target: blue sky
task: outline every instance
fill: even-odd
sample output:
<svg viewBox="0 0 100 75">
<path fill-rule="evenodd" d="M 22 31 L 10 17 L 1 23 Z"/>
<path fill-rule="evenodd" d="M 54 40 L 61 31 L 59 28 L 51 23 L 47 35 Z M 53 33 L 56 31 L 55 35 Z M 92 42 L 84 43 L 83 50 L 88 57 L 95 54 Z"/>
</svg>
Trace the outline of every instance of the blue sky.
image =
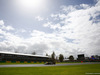
<svg viewBox="0 0 100 75">
<path fill-rule="evenodd" d="M 74 55 L 75 56 L 82 53 L 86 54 L 86 56 L 91 55 L 97 54 L 99 55 L 100 53 L 98 44 L 100 43 L 99 34 L 100 36 L 100 29 L 99 31 L 100 25 L 100 9 L 99 11 L 100 4 L 100 0 L 36 0 L 38 1 L 32 0 L 0 0 L 0 51 L 18 52 L 21 53 L 31 53 L 35 51 L 36 51 L 37 54 L 45 55 L 46 53 L 50 54 L 54 51 L 58 54 L 62 53 L 63 54 L 66 56 L 70 55 Z"/>
</svg>

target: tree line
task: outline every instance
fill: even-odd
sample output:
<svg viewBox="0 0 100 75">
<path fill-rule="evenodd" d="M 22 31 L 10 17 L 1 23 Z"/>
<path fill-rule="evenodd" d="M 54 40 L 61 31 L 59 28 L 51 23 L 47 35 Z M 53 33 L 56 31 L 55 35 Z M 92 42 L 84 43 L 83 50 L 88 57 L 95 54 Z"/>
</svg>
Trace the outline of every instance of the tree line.
<svg viewBox="0 0 100 75">
<path fill-rule="evenodd" d="M 59 54 L 58 58 L 57 59 L 56 55 L 54 51 L 51 55 L 52 56 L 49 56 L 46 52 L 46 56 L 47 56 L 52 57 L 51 58 L 55 63 L 56 61 L 63 62 L 64 61 L 64 55 L 63 54 Z M 69 59 L 71 61 L 75 60 L 74 59 L 73 55 L 71 55 L 67 58 L 65 58 L 65 59 Z M 31 53 L 34 55 L 36 55 L 36 52 Z"/>
<path fill-rule="evenodd" d="M 59 62 L 63 62 L 64 58 L 64 55 L 63 54 L 59 54 L 59 58 L 57 59 L 54 51 L 51 55 L 51 57 L 53 61 L 57 61 L 58 59 Z M 73 55 L 71 55 L 66 59 L 69 59 L 71 61 L 75 60 L 74 59 Z"/>
</svg>

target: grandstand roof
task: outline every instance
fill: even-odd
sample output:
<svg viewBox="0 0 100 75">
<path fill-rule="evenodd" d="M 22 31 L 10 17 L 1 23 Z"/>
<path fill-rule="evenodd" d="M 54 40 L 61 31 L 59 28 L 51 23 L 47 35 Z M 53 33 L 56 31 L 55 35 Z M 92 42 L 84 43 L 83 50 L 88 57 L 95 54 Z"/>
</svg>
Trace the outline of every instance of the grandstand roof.
<svg viewBox="0 0 100 75">
<path fill-rule="evenodd" d="M 48 57 L 48 56 L 36 55 L 29 54 L 17 53 L 8 52 L 4 52 L 0 51 L 0 53 L 9 54 L 21 55 L 28 56 L 40 57 Z"/>
</svg>

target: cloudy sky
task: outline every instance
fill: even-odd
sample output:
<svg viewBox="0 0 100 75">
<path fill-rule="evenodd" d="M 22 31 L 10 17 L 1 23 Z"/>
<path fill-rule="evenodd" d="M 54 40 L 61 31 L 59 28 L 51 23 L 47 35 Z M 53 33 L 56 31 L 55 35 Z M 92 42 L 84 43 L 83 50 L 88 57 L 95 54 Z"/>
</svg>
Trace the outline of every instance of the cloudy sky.
<svg viewBox="0 0 100 75">
<path fill-rule="evenodd" d="M 67 56 L 72 55 L 77 56 L 77 54 L 85 54 L 85 56 L 96 55 L 94 54 L 100 55 L 100 0 L 0 0 L 0 51 L 7 52 L 14 52 L 25 53 L 29 53 L 29 54 L 35 51 L 37 55 L 38 54 L 41 55 L 45 55 L 46 53 L 50 55 L 53 51 L 57 54 L 56 55 L 62 54 L 67 57 Z"/>
</svg>

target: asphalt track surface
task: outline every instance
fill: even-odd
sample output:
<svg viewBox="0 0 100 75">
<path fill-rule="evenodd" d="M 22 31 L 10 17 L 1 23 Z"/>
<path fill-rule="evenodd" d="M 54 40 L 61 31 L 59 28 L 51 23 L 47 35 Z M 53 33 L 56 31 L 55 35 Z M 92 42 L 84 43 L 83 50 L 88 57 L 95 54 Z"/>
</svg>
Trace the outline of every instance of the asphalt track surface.
<svg viewBox="0 0 100 75">
<path fill-rule="evenodd" d="M 48 66 L 46 67 L 51 66 L 66 66 L 75 65 L 79 65 L 92 64 L 100 64 L 100 62 L 87 62 L 85 63 L 72 63 L 60 64 L 50 65 L 38 64 L 22 64 L 10 65 L 0 65 L 0 67 L 45 67 Z"/>
</svg>

